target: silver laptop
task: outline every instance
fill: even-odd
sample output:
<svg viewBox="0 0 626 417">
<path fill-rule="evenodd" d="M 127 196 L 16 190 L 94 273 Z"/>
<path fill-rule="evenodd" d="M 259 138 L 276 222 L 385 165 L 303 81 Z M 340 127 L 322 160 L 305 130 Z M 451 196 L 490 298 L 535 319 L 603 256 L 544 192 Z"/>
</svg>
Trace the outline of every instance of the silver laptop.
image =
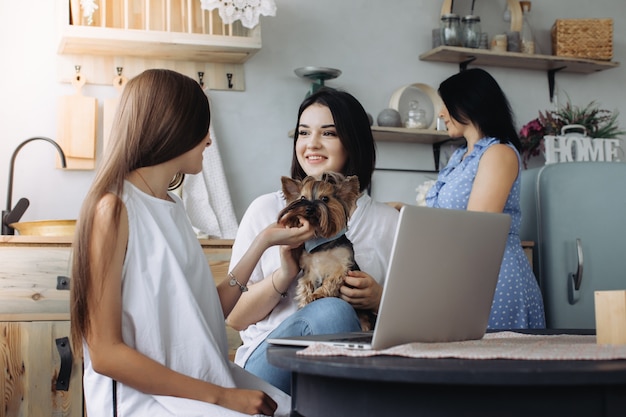
<svg viewBox="0 0 626 417">
<path fill-rule="evenodd" d="M 491 213 L 412 206 L 404 206 L 401 210 L 374 332 L 358 332 L 343 334 L 299 336 L 268 339 L 268 343 L 279 345 L 307 346 L 315 342 L 356 349 L 371 349 L 378 350 L 402 344 L 416 342 L 446 342 L 481 339 L 485 334 L 510 224 L 510 216 L 502 213 Z"/>
</svg>

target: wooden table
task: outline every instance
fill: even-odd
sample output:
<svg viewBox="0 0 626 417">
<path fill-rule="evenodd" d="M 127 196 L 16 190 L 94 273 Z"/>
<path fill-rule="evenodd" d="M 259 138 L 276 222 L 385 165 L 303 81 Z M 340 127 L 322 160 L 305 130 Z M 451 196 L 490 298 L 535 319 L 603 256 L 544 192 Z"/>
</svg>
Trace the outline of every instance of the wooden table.
<svg viewBox="0 0 626 417">
<path fill-rule="evenodd" d="M 567 417 L 626 416 L 626 360 L 607 361 L 509 360 L 426 359 L 385 356 L 361 357 L 317 357 L 296 355 L 298 348 L 273 346 L 268 349 L 269 363 L 292 371 L 292 416 L 316 417 L 349 416 L 447 416 Z"/>
</svg>

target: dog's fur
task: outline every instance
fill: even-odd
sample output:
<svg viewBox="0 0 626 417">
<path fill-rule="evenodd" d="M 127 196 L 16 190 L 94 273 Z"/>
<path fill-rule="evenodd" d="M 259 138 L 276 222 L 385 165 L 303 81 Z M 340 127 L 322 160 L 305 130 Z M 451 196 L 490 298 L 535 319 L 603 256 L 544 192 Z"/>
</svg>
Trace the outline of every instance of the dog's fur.
<svg viewBox="0 0 626 417">
<path fill-rule="evenodd" d="M 308 176 L 301 181 L 286 177 L 281 177 L 283 193 L 287 201 L 287 206 L 279 213 L 278 222 L 286 226 L 293 227 L 301 225 L 298 217 L 306 218 L 315 230 L 315 238 L 332 238 L 347 228 L 347 222 L 359 196 L 359 182 L 356 176 L 345 176 L 339 173 L 327 172 L 319 178 Z M 355 260 L 352 242 L 343 234 L 336 239 L 321 244 L 310 251 L 302 250 L 299 262 L 303 274 L 298 280 L 296 299 L 300 308 L 317 299 L 325 297 L 339 297 L 344 278 L 349 270 L 360 270 Z M 373 326 L 371 311 L 357 311 L 363 330 L 371 330 Z"/>
</svg>

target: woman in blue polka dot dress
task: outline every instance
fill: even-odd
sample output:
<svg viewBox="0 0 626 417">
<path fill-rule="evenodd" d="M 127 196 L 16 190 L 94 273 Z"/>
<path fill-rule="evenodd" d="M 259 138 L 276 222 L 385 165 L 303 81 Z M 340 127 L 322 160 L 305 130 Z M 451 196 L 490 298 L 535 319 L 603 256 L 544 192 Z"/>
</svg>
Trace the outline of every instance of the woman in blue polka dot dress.
<svg viewBox="0 0 626 417">
<path fill-rule="evenodd" d="M 444 119 L 450 138 L 466 138 L 467 144 L 456 150 L 427 195 L 426 205 L 433 207 L 491 212 L 503 212 L 510 215 L 512 220 L 489 320 L 489 329 L 545 328 L 545 317 L 541 292 L 529 262 L 522 248 L 519 231 L 521 221 L 520 198 L 520 184 L 521 164 L 519 152 L 520 144 L 514 125 L 512 112 L 506 96 L 492 76 L 483 70 L 475 68 L 463 71 L 440 83 L 439 92 L 444 104 L 439 116 Z"/>
</svg>

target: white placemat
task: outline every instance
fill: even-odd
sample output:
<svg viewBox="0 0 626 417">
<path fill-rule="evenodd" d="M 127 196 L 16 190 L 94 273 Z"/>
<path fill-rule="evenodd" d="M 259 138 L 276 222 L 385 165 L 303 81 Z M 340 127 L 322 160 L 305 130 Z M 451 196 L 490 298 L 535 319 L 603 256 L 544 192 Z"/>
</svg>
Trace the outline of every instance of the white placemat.
<svg viewBox="0 0 626 417">
<path fill-rule="evenodd" d="M 486 334 L 482 340 L 442 343 L 410 343 L 382 350 L 357 350 L 331 346 L 317 343 L 297 352 L 298 355 L 313 356 L 343 356 L 362 357 L 382 355 L 400 356 L 414 358 L 449 358 L 472 359 L 507 359 L 530 360 L 607 360 L 626 359 L 626 345 L 596 345 L 596 337 L 588 335 L 530 335 L 506 331 Z"/>
</svg>

